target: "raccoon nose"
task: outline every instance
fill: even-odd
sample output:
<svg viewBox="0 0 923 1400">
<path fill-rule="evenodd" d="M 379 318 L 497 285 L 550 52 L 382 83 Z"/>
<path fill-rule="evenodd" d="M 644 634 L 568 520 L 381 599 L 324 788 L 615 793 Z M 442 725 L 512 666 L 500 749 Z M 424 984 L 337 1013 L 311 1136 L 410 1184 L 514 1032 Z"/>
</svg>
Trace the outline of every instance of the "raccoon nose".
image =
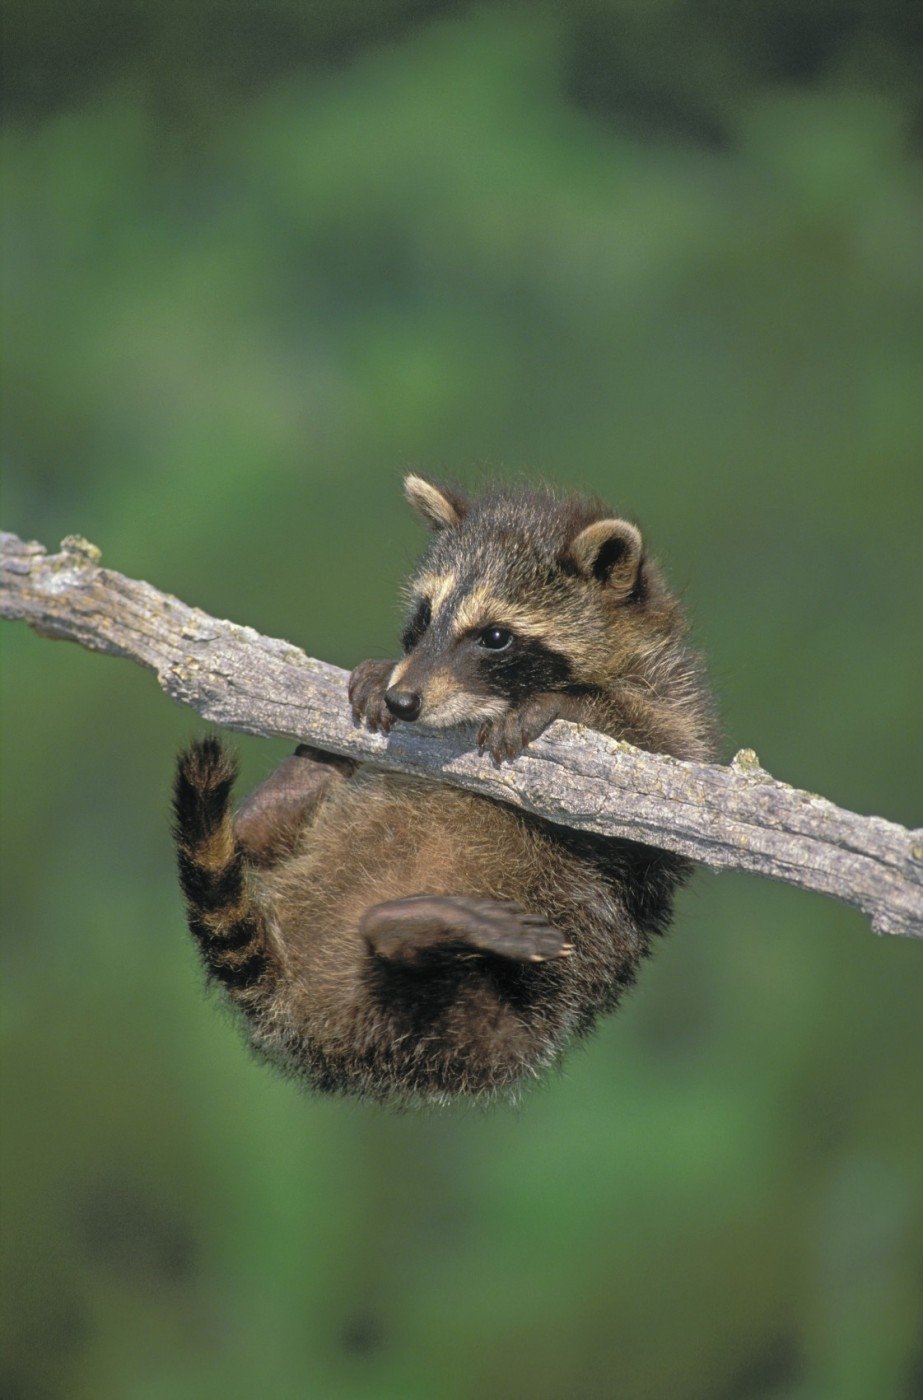
<svg viewBox="0 0 923 1400">
<path fill-rule="evenodd" d="M 422 699 L 418 693 L 392 687 L 385 691 L 385 702 L 392 715 L 402 720 L 413 721 L 419 716 L 422 706 Z"/>
</svg>

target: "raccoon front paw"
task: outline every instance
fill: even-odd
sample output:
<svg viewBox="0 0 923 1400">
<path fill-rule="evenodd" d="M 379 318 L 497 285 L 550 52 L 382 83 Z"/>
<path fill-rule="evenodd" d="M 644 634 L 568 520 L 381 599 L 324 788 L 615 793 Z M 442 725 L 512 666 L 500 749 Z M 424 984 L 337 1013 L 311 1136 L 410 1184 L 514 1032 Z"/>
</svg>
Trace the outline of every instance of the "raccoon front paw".
<svg viewBox="0 0 923 1400">
<path fill-rule="evenodd" d="M 533 696 L 521 706 L 507 711 L 499 717 L 486 721 L 480 728 L 477 741 L 480 752 L 488 751 L 496 763 L 515 759 L 531 741 L 540 736 L 549 725 L 564 712 L 563 697 L 552 692 L 544 695 Z"/>
<path fill-rule="evenodd" d="M 395 663 L 391 661 L 368 660 L 358 665 L 352 672 L 348 684 L 348 693 L 354 721 L 358 724 L 364 720 L 370 730 L 387 734 L 393 725 L 393 717 L 385 704 L 384 695 Z"/>
</svg>

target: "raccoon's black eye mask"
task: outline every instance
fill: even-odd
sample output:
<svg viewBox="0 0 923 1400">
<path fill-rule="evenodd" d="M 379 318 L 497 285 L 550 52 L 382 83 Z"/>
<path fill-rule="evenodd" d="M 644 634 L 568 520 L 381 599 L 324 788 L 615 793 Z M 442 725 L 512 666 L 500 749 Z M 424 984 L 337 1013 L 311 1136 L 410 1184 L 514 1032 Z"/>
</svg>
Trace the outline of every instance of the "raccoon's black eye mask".
<svg viewBox="0 0 923 1400">
<path fill-rule="evenodd" d="M 431 604 L 428 599 L 422 599 L 419 604 L 410 622 L 402 635 L 402 643 L 405 653 L 410 651 L 419 643 L 430 624 L 432 615 Z"/>
</svg>

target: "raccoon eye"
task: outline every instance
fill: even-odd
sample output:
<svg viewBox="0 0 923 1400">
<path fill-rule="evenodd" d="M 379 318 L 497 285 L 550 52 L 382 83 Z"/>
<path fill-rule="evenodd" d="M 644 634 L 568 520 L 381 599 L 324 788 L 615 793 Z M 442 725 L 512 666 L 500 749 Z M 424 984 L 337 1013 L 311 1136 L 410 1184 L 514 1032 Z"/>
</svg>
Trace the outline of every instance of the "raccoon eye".
<svg viewBox="0 0 923 1400">
<path fill-rule="evenodd" d="M 513 634 L 510 630 L 500 626 L 492 625 L 483 630 L 478 639 L 480 645 L 492 650 L 505 650 L 510 646 L 513 640 Z"/>
<path fill-rule="evenodd" d="M 429 600 L 425 599 L 420 602 L 409 624 L 404 631 L 402 638 L 402 644 L 405 652 L 412 650 L 422 638 L 431 621 L 431 605 Z"/>
</svg>

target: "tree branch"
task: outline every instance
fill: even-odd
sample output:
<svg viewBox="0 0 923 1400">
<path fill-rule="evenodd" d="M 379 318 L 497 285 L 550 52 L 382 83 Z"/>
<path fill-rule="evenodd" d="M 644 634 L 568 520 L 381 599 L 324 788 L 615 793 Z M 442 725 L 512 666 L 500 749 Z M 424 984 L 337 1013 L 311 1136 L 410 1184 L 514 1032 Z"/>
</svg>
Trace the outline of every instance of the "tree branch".
<svg viewBox="0 0 923 1400">
<path fill-rule="evenodd" d="M 471 733 L 397 726 L 387 740 L 353 725 L 346 696 L 346 672 L 308 657 L 293 645 L 209 616 L 150 586 L 99 566 L 99 550 L 77 536 L 63 540 L 60 554 L 49 556 L 42 546 L 0 534 L 0 617 L 25 620 L 42 636 L 72 640 L 88 648 L 131 659 L 153 670 L 166 693 L 218 725 L 262 736 L 285 736 L 340 754 L 468 788 L 566 826 L 663 847 L 712 866 L 749 871 L 833 896 L 864 910 L 876 932 L 923 936 L 923 829 L 909 830 L 881 818 L 860 816 L 777 781 L 761 769 L 752 750 L 742 750 L 728 769 L 649 754 L 580 726 L 557 721 L 513 764 L 499 768 L 473 750 Z"/>
</svg>

